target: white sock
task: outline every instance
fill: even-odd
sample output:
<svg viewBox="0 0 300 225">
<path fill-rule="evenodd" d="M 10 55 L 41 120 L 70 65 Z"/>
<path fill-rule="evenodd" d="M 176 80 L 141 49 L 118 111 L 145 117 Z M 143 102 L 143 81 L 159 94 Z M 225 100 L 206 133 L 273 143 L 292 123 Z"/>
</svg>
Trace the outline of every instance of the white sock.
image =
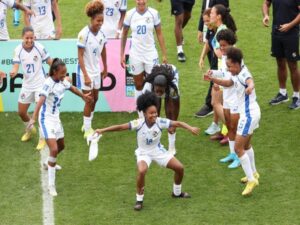
<svg viewBox="0 0 300 225">
<path fill-rule="evenodd" d="M 94 111 L 92 111 L 90 117 L 92 122 L 94 115 Z"/>
<path fill-rule="evenodd" d="M 178 45 L 180 46 L 177 46 L 177 53 L 183 52 L 183 48 L 182 45 Z"/>
<path fill-rule="evenodd" d="M 295 97 L 299 98 L 299 92 L 293 92 L 293 96 L 291 97 Z"/>
<path fill-rule="evenodd" d="M 136 195 L 136 201 L 143 201 L 144 194 L 141 195 L 137 194 Z"/>
<path fill-rule="evenodd" d="M 279 91 L 281 94 L 285 96 L 287 93 L 287 89 L 284 89 L 280 88 Z"/>
<path fill-rule="evenodd" d="M 175 148 L 176 133 L 171 134 L 169 133 L 168 132 L 168 137 L 169 149 L 171 149 Z"/>
<path fill-rule="evenodd" d="M 248 181 L 253 181 L 254 179 L 253 171 L 252 170 L 250 160 L 248 156 L 249 155 L 245 153 L 242 157 L 238 158 L 240 159 L 240 162 L 245 173 L 247 177 Z"/>
<path fill-rule="evenodd" d="M 56 171 L 55 166 L 53 167 L 48 165 L 48 182 L 49 186 L 54 185 L 55 185 L 55 175 Z"/>
<path fill-rule="evenodd" d="M 255 161 L 255 157 L 254 152 L 252 146 L 250 149 L 246 150 L 246 152 L 250 160 L 251 166 L 253 172 L 254 174 L 257 170 L 256 171 Z"/>
<path fill-rule="evenodd" d="M 229 143 L 230 153 L 235 153 L 234 144 L 235 146 L 235 141 L 230 141 L 229 139 Z"/>
<path fill-rule="evenodd" d="M 84 115 L 83 119 L 84 123 L 84 130 L 87 131 L 91 128 L 91 117 L 85 117 Z"/>
<path fill-rule="evenodd" d="M 175 196 L 179 196 L 181 193 L 181 183 L 180 185 L 176 185 L 174 182 L 173 187 L 173 192 Z"/>
</svg>

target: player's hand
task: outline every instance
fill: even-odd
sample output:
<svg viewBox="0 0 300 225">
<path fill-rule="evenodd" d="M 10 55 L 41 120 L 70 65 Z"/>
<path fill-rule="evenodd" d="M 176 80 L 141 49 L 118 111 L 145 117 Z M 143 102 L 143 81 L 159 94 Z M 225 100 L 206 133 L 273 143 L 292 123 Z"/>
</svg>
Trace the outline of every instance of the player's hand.
<svg viewBox="0 0 300 225">
<path fill-rule="evenodd" d="M 57 40 L 61 38 L 62 32 L 62 28 L 61 27 L 57 27 L 56 29 L 55 36 L 56 41 Z"/>
<path fill-rule="evenodd" d="M 101 76 L 103 80 L 107 77 L 108 73 L 107 74 L 107 69 L 105 69 L 101 72 Z"/>
<path fill-rule="evenodd" d="M 168 64 L 168 61 L 166 56 L 164 56 L 166 55 L 162 56 L 162 60 L 163 64 Z"/>
<path fill-rule="evenodd" d="M 197 127 L 191 127 L 190 132 L 191 130 L 191 133 L 195 135 L 199 135 L 200 131 L 201 130 Z"/>
<path fill-rule="evenodd" d="M 210 70 L 208 70 L 207 73 L 204 74 L 203 79 L 206 81 L 211 81 L 212 79 L 212 71 Z"/>
<path fill-rule="evenodd" d="M 264 23 L 262 24 L 266 27 L 269 27 L 269 16 L 267 15 L 265 15 L 262 22 Z"/>
<path fill-rule="evenodd" d="M 126 64 L 125 56 L 124 54 L 121 58 L 120 65 L 121 63 L 122 68 L 126 69 L 127 65 Z"/>
<path fill-rule="evenodd" d="M 199 31 L 198 30 L 197 38 L 199 43 L 202 44 L 203 44 L 203 32 Z"/>
<path fill-rule="evenodd" d="M 213 87 L 215 91 L 220 91 L 220 86 L 216 84 L 213 84 Z"/>
<path fill-rule="evenodd" d="M 4 72 L 0 71 L 0 78 L 2 79 L 6 77 L 6 74 Z"/>
<path fill-rule="evenodd" d="M 252 87 L 248 87 L 245 89 L 245 93 L 248 95 L 250 95 L 252 92 L 254 88 Z"/>
<path fill-rule="evenodd" d="M 285 32 L 289 31 L 292 27 L 291 27 L 290 23 L 286 23 L 288 24 L 284 24 L 280 25 L 279 29 L 277 29 L 281 32 Z"/>
<path fill-rule="evenodd" d="M 199 62 L 199 64 L 198 64 L 201 70 L 202 69 L 203 69 L 205 64 L 204 63 L 204 59 L 200 57 Z"/>
<path fill-rule="evenodd" d="M 35 120 L 31 118 L 26 127 L 26 131 L 30 131 L 34 126 L 35 122 Z"/>
<path fill-rule="evenodd" d="M 89 76 L 84 76 L 84 82 L 85 86 L 87 86 L 91 87 L 91 78 L 90 80 Z"/>
<path fill-rule="evenodd" d="M 17 72 L 15 71 L 11 71 L 10 73 L 10 77 L 13 78 L 17 75 Z"/>
<path fill-rule="evenodd" d="M 72 83 L 72 81 L 70 77 L 69 76 L 65 76 L 64 80 L 66 80 L 71 83 Z"/>
<path fill-rule="evenodd" d="M 95 133 L 100 134 L 104 133 L 103 132 L 103 129 L 96 129 L 94 133 L 95 135 Z"/>
</svg>

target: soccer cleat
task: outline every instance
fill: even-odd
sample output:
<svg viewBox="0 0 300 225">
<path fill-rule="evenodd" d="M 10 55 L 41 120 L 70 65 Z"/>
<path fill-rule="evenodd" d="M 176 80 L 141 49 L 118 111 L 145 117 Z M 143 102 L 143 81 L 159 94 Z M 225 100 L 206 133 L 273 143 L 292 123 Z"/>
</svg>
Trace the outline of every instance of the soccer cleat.
<svg viewBox="0 0 300 225">
<path fill-rule="evenodd" d="M 289 106 L 290 109 L 294 109 L 295 110 L 300 108 L 300 101 L 298 97 L 293 97 L 292 100 L 292 102 Z"/>
<path fill-rule="evenodd" d="M 229 139 L 228 136 L 224 136 L 222 140 L 220 140 L 220 144 L 223 145 L 225 145 L 229 143 Z"/>
<path fill-rule="evenodd" d="M 234 161 L 237 157 L 235 153 L 230 153 L 230 154 L 226 156 L 226 157 L 219 160 L 221 163 L 225 163 L 229 162 Z"/>
<path fill-rule="evenodd" d="M 37 146 L 36 149 L 39 151 L 43 149 L 44 149 L 45 145 L 46 147 L 46 142 L 44 138 L 41 138 L 41 140 L 40 138 Z"/>
<path fill-rule="evenodd" d="M 31 136 L 37 132 L 35 127 L 34 127 L 31 129 L 26 131 L 24 135 L 21 137 L 21 141 L 24 142 L 28 141 L 29 139 L 30 141 Z"/>
<path fill-rule="evenodd" d="M 194 114 L 195 117 L 202 118 L 210 115 L 214 113 L 213 112 L 212 108 L 211 108 L 206 105 L 204 105 L 198 112 Z"/>
<path fill-rule="evenodd" d="M 53 185 L 49 185 L 48 188 L 49 194 L 54 197 L 58 195 L 57 194 L 56 187 Z"/>
<path fill-rule="evenodd" d="M 176 151 L 175 147 L 173 148 L 169 148 L 168 150 L 169 154 L 170 152 L 173 156 L 176 155 Z"/>
<path fill-rule="evenodd" d="M 55 167 L 56 171 L 62 170 L 62 167 L 60 165 L 56 164 Z M 43 164 L 43 168 L 44 170 L 48 170 L 48 165 L 45 161 Z"/>
<path fill-rule="evenodd" d="M 210 126 L 205 130 L 205 134 L 210 135 L 216 134 L 216 133 L 221 131 L 220 127 L 214 122 L 212 122 Z"/>
<path fill-rule="evenodd" d="M 177 56 L 178 61 L 181 62 L 185 62 L 186 60 L 185 54 L 183 52 L 179 52 Z"/>
<path fill-rule="evenodd" d="M 259 185 L 259 183 L 257 179 L 252 180 L 254 181 L 248 181 L 246 186 L 243 192 L 242 193 L 243 196 L 247 196 L 251 194 L 254 188 Z"/>
<path fill-rule="evenodd" d="M 220 133 L 219 132 L 215 134 L 211 136 L 210 135 L 210 140 L 213 141 L 219 141 L 223 139 L 225 137 Z"/>
<path fill-rule="evenodd" d="M 287 102 L 289 99 L 287 94 L 285 95 L 280 94 L 282 93 L 278 93 L 274 98 L 269 101 L 269 104 L 272 105 L 277 105 L 281 103 Z"/>
<path fill-rule="evenodd" d="M 139 211 L 143 208 L 143 201 L 136 201 L 134 208 L 134 210 Z"/>
<path fill-rule="evenodd" d="M 82 133 L 84 133 L 85 129 L 84 130 L 84 125 L 82 125 L 81 130 Z"/>
<path fill-rule="evenodd" d="M 190 196 L 187 192 L 181 192 L 180 196 L 179 194 L 178 196 L 173 193 L 172 192 L 172 197 L 175 198 L 191 198 L 191 194 Z"/>
<path fill-rule="evenodd" d="M 232 169 L 236 168 L 240 166 L 240 161 L 238 157 L 236 156 L 232 163 L 227 167 L 231 169 Z"/>
<path fill-rule="evenodd" d="M 94 131 L 91 127 L 90 129 L 84 132 L 84 137 L 85 139 L 89 136 L 93 135 Z"/>
<path fill-rule="evenodd" d="M 248 181 L 248 179 L 246 175 L 245 177 L 241 178 L 240 182 L 241 180 L 241 183 L 247 183 Z M 255 179 L 259 180 L 260 176 L 258 172 L 256 172 L 253 174 Z"/>
</svg>

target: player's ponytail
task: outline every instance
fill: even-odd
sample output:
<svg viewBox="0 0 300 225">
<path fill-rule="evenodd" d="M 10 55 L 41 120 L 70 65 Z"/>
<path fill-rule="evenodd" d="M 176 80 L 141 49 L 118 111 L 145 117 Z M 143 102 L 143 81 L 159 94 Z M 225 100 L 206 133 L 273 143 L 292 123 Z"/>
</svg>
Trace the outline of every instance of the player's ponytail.
<svg viewBox="0 0 300 225">
<path fill-rule="evenodd" d="M 22 30 L 22 38 L 27 32 L 31 32 L 34 33 L 34 31 L 32 27 L 30 26 L 25 26 Z"/>
<path fill-rule="evenodd" d="M 85 11 L 87 16 L 91 18 L 93 18 L 97 15 L 99 14 L 103 14 L 104 6 L 101 0 L 93 0 L 91 1 L 86 4 Z"/>
<path fill-rule="evenodd" d="M 49 72 L 49 76 L 51 77 L 55 74 L 53 73 L 58 70 L 60 66 L 65 66 L 65 64 L 62 60 L 58 58 L 54 58 L 52 64 L 51 64 Z"/>
<path fill-rule="evenodd" d="M 235 33 L 236 33 L 237 29 L 235 22 L 233 18 L 230 13 L 230 9 L 220 4 L 218 4 L 212 7 L 216 9 L 216 11 L 217 15 L 221 15 L 222 20 L 223 24 L 224 24 Z"/>
</svg>

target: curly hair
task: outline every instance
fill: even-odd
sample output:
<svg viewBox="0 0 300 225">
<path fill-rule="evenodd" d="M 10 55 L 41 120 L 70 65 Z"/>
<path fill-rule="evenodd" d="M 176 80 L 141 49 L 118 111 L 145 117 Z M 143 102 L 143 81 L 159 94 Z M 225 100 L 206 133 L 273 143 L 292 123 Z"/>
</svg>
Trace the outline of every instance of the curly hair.
<svg viewBox="0 0 300 225">
<path fill-rule="evenodd" d="M 99 14 L 103 14 L 104 6 L 104 5 L 101 0 L 93 0 L 89 2 L 88 2 L 85 7 L 85 12 L 88 17 L 93 18 L 97 15 Z"/>
<path fill-rule="evenodd" d="M 233 63 L 237 63 L 241 65 L 243 57 L 243 54 L 241 50 L 235 47 L 229 47 L 227 50 L 227 59 L 230 59 Z"/>
<path fill-rule="evenodd" d="M 169 96 L 170 92 L 170 87 L 174 89 L 177 95 L 179 95 L 177 86 L 173 83 L 173 81 L 175 74 L 171 65 L 167 64 L 160 64 L 154 66 L 150 74 L 145 78 L 144 83 L 144 84 L 147 82 L 152 84 L 153 86 L 154 82 L 154 79 L 159 75 L 164 75 L 167 81 L 167 85 L 165 93 L 166 93 L 166 97 Z"/>
<path fill-rule="evenodd" d="M 158 99 L 154 93 L 150 92 L 146 92 L 146 93 L 139 96 L 137 100 L 137 110 L 145 112 L 149 107 L 154 106 L 157 108 L 158 106 Z"/>
<path fill-rule="evenodd" d="M 233 31 L 229 29 L 227 29 L 219 31 L 216 37 L 218 42 L 220 42 L 220 40 L 226 41 L 229 45 L 232 45 L 236 44 L 237 40 L 236 36 Z"/>
</svg>

